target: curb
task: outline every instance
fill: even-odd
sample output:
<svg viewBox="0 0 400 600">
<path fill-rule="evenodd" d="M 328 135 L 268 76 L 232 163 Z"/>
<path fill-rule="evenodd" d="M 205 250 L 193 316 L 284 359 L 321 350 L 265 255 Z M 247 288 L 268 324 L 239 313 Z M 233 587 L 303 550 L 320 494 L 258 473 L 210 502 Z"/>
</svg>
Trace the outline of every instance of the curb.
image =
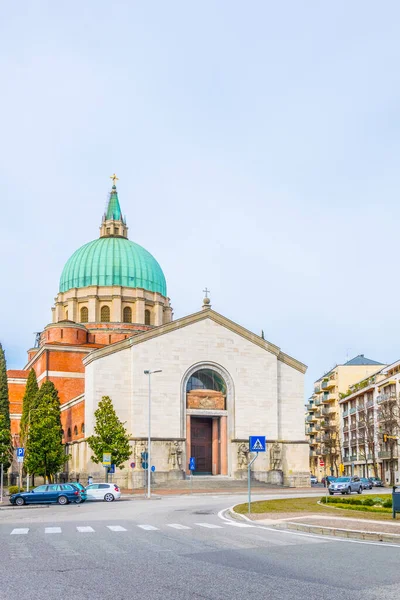
<svg viewBox="0 0 400 600">
<path fill-rule="evenodd" d="M 19 510 L 17 511 L 24 510 L 29 510 L 43 508 L 49 508 L 50 505 L 46 504 L 42 504 L 44 505 L 33 505 L 15 506 L 11 505 L 5 506 L 0 505 L 0 511 L 5 510 Z"/>
<path fill-rule="evenodd" d="M 276 524 L 269 524 L 268 528 L 279 530 L 293 530 L 311 534 L 348 539 L 369 541 L 373 542 L 392 543 L 400 546 L 400 534 L 377 532 L 368 532 L 360 530 L 352 530 L 297 523 L 287 521 Z M 254 521 L 245 516 L 235 512 L 233 507 L 226 510 L 226 514 L 235 520 L 244 520 L 255 525 L 263 526 L 261 522 Z"/>
</svg>

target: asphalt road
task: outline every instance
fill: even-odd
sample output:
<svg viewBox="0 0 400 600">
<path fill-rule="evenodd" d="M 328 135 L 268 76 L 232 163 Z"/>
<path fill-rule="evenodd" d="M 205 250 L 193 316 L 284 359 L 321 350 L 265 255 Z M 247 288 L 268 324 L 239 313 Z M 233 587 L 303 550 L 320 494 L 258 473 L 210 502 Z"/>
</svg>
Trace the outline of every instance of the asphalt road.
<svg viewBox="0 0 400 600">
<path fill-rule="evenodd" d="M 295 532 L 274 531 L 258 525 L 234 524 L 220 518 L 219 511 L 235 503 L 246 501 L 244 496 L 181 496 L 150 500 L 138 499 L 107 504 L 98 503 L 0 511 L 0 600 L 40 599 L 119 600 L 131 599 L 160 600 L 290 599 L 303 600 L 323 599 L 398 599 L 400 586 L 400 547 L 357 541 L 332 540 Z"/>
</svg>

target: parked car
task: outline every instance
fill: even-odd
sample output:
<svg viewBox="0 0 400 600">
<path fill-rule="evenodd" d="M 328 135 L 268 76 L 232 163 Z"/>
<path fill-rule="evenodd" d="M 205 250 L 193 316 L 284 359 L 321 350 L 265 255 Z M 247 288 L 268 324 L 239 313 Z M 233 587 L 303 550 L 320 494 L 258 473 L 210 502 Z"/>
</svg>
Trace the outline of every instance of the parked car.
<svg viewBox="0 0 400 600">
<path fill-rule="evenodd" d="M 372 483 L 369 478 L 360 478 L 361 484 L 362 482 L 363 489 L 372 489 Z"/>
<path fill-rule="evenodd" d="M 338 478 L 331 476 L 327 476 L 322 478 L 321 482 L 324 486 L 325 487 L 336 480 Z"/>
<path fill-rule="evenodd" d="M 353 492 L 362 493 L 363 489 L 362 483 L 358 477 L 339 477 L 333 482 L 329 485 L 329 494 L 332 495 L 335 493 L 347 494 L 351 494 Z"/>
<path fill-rule="evenodd" d="M 96 483 L 86 486 L 87 500 L 103 500 L 107 502 L 111 502 L 121 497 L 121 492 L 119 488 L 116 484 L 112 483 Z"/>
<path fill-rule="evenodd" d="M 70 503 L 79 503 L 86 500 L 86 491 L 82 491 L 72 484 L 68 483 L 69 484 L 59 484 L 41 485 L 29 492 L 20 492 L 10 496 L 10 503 L 18 506 L 22 506 L 26 504 L 41 504 L 56 503 L 63 505 Z"/>
<path fill-rule="evenodd" d="M 68 482 L 70 483 L 76 487 L 82 492 L 83 492 L 85 497 L 81 501 L 83 502 L 86 498 L 86 491 L 85 486 L 84 486 L 79 482 Z"/>
<path fill-rule="evenodd" d="M 318 482 L 318 480 L 316 476 L 311 474 L 310 477 L 310 483 L 313 484 L 317 484 Z"/>
<path fill-rule="evenodd" d="M 371 482 L 373 487 L 384 487 L 384 483 L 383 482 L 380 478 L 374 477 L 370 477 L 369 479 Z"/>
</svg>

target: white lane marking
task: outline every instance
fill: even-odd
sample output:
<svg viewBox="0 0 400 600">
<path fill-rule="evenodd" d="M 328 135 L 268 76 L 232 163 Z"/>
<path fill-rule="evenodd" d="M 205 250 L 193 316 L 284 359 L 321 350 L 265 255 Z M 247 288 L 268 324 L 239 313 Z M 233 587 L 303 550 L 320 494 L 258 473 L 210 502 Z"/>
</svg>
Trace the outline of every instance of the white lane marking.
<svg viewBox="0 0 400 600">
<path fill-rule="evenodd" d="M 28 534 L 29 530 L 29 528 L 16 528 L 14 529 L 13 529 L 10 535 L 19 535 Z"/>
<path fill-rule="evenodd" d="M 364 540 L 358 540 L 325 536 L 309 533 L 304 533 L 296 531 L 285 530 L 281 530 L 264 526 L 259 525 L 255 525 L 254 527 L 277 533 L 293 535 L 304 537 L 320 539 L 325 541 L 334 543 L 335 542 L 339 543 L 343 542 L 360 544 L 367 545 L 374 545 L 384 547 L 389 547 L 400 548 L 400 544 L 393 544 L 382 542 L 375 542 Z M 229 507 L 231 508 L 219 510 L 218 517 L 224 521 L 229 523 L 232 521 L 223 515 L 228 511 L 226 510 L 233 510 L 234 506 Z M 247 521 L 251 520 L 242 515 Z"/>
<path fill-rule="evenodd" d="M 195 523 L 195 525 L 197 525 L 201 527 L 216 529 L 217 528 L 222 528 L 222 526 L 209 523 Z"/>
<path fill-rule="evenodd" d="M 55 534 L 62 533 L 62 531 L 60 527 L 46 527 L 45 530 L 45 534 Z"/>
<path fill-rule="evenodd" d="M 95 531 L 92 527 L 88 526 L 77 526 L 76 528 L 78 532 L 83 533 L 91 533 Z"/>
<path fill-rule="evenodd" d="M 128 531 L 123 527 L 118 525 L 116 526 L 107 526 L 107 528 L 114 532 L 123 532 Z"/>
<path fill-rule="evenodd" d="M 150 531 L 158 530 L 158 528 L 154 526 L 145 524 L 143 525 L 138 525 L 139 528 Z"/>
<path fill-rule="evenodd" d="M 226 525 L 229 525 L 237 527 L 246 528 L 252 528 L 256 527 L 255 525 L 247 524 L 248 523 L 232 522 L 226 522 Z"/>
<path fill-rule="evenodd" d="M 191 529 L 190 527 L 180 524 L 168 524 L 167 526 L 172 528 L 179 529 Z"/>
</svg>

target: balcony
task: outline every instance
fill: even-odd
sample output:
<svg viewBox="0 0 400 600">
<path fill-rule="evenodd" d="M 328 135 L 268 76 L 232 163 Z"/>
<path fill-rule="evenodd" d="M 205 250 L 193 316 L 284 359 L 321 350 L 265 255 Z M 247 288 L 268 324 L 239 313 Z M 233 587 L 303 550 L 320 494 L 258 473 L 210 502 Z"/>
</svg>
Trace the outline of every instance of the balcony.
<svg viewBox="0 0 400 600">
<path fill-rule="evenodd" d="M 316 431 L 320 431 L 321 430 L 321 426 L 318 424 L 317 424 L 314 426 Z"/>
<path fill-rule="evenodd" d="M 350 443 L 349 439 L 345 439 L 344 441 L 343 439 L 343 447 L 347 447 L 347 449 L 350 445 Z"/>
<path fill-rule="evenodd" d="M 336 382 L 335 378 L 331 378 L 325 383 L 327 384 L 326 387 L 327 389 L 331 389 L 335 387 L 336 386 Z"/>
<path fill-rule="evenodd" d="M 350 430 L 355 430 L 357 428 L 357 424 L 356 421 L 354 421 L 350 423 Z"/>
<path fill-rule="evenodd" d="M 385 459 L 389 459 L 391 458 L 390 453 L 390 451 L 379 451 L 378 454 L 378 458 Z"/>
<path fill-rule="evenodd" d="M 357 412 L 363 412 L 365 411 L 365 407 L 364 404 L 359 404 L 361 405 L 357 405 Z"/>
<path fill-rule="evenodd" d="M 355 414 L 357 409 L 355 408 L 357 407 L 352 407 L 351 409 L 350 407 L 349 413 L 350 415 Z"/>
<path fill-rule="evenodd" d="M 396 394 L 394 393 L 386 393 L 384 394 L 378 395 L 376 399 L 378 404 L 385 402 L 396 401 Z"/>
<path fill-rule="evenodd" d="M 314 394 L 318 394 L 321 393 L 321 387 L 318 385 L 317 384 L 314 388 Z"/>
<path fill-rule="evenodd" d="M 309 411 L 313 411 L 317 409 L 317 408 L 314 403 L 310 403 L 306 404 L 306 409 Z"/>
<path fill-rule="evenodd" d="M 310 425 L 310 426 L 306 428 L 306 434 L 314 434 L 315 432 L 315 427 L 312 425 Z"/>
<path fill-rule="evenodd" d="M 343 432 L 347 432 L 349 431 L 349 427 L 348 424 L 344 424 L 343 427 Z"/>
<path fill-rule="evenodd" d="M 306 418 L 306 422 L 310 423 L 315 420 L 314 416 L 307 416 Z"/>
<path fill-rule="evenodd" d="M 347 417 L 349 413 L 348 409 L 347 409 L 343 411 L 342 415 L 343 417 Z"/>
<path fill-rule="evenodd" d="M 327 415 L 331 414 L 332 410 L 327 407 L 324 406 L 321 410 L 321 414 L 323 415 Z"/>
<path fill-rule="evenodd" d="M 349 456 L 349 460 L 353 462 L 353 461 L 357 461 L 357 454 L 352 454 Z"/>
<path fill-rule="evenodd" d="M 321 384 L 321 389 L 323 390 L 327 389 L 328 385 L 327 386 L 328 382 L 327 381 L 323 381 Z"/>
<path fill-rule="evenodd" d="M 321 399 L 322 398 L 318 397 L 314 400 L 314 405 L 316 406 L 320 406 L 321 404 Z"/>
<path fill-rule="evenodd" d="M 324 396 L 322 398 L 322 402 L 325 403 L 331 402 L 336 400 L 336 396 L 335 395 L 330 393 L 331 394 L 324 394 Z"/>
</svg>

